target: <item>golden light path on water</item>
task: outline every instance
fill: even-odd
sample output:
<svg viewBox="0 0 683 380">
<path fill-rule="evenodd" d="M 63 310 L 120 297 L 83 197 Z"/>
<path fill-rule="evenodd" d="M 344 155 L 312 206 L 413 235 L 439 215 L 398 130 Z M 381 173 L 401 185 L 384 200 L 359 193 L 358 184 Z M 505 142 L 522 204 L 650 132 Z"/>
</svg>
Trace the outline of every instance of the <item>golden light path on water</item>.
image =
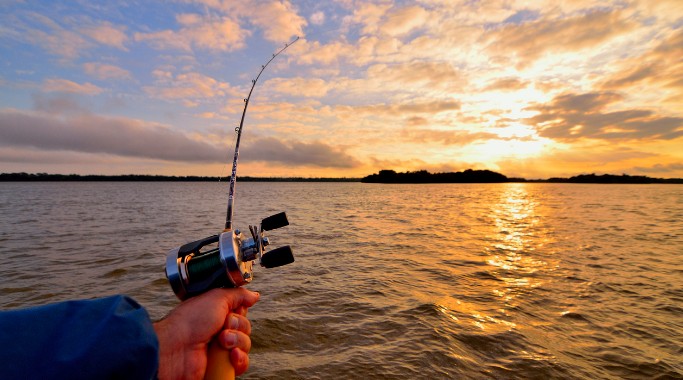
<svg viewBox="0 0 683 380">
<path fill-rule="evenodd" d="M 541 320 L 521 319 L 517 315 L 520 305 L 530 301 L 524 298 L 533 292 L 535 288 L 543 286 L 545 281 L 552 281 L 550 273 L 558 268 L 559 260 L 545 254 L 543 259 L 533 253 L 554 241 L 552 229 L 544 224 L 543 220 L 550 209 L 543 206 L 525 184 L 507 184 L 497 195 L 497 200 L 490 203 L 490 209 L 485 213 L 487 222 L 477 226 L 478 230 L 471 233 L 484 235 L 488 245 L 483 248 L 485 262 L 491 267 L 490 271 L 497 274 L 499 281 L 484 281 L 489 285 L 488 289 L 478 289 L 479 292 L 488 292 L 498 299 L 493 309 L 489 303 L 471 302 L 460 299 L 455 295 L 444 297 L 436 301 L 436 309 L 446 317 L 454 322 L 453 331 L 461 329 L 464 322 L 480 330 L 482 334 L 496 334 L 518 330 L 542 328 L 550 323 Z M 517 354 L 535 360 L 555 360 L 552 354 L 542 354 L 523 351 Z M 462 355 L 455 350 L 451 353 L 454 357 L 462 359 Z M 462 255 L 462 252 L 453 252 L 454 255 Z"/>
</svg>

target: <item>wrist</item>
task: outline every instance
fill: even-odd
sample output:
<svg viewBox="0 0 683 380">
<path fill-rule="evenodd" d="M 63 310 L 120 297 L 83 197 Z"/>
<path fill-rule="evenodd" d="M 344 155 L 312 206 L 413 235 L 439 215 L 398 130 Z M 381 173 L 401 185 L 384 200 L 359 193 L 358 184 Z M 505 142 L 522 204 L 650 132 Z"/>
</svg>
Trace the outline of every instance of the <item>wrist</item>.
<svg viewBox="0 0 683 380">
<path fill-rule="evenodd" d="M 157 378 L 160 380 L 172 379 L 175 372 L 172 367 L 177 360 L 173 360 L 176 356 L 172 336 L 169 332 L 167 324 L 164 320 L 152 324 L 156 333 L 159 346 L 158 353 L 158 363 Z"/>
</svg>

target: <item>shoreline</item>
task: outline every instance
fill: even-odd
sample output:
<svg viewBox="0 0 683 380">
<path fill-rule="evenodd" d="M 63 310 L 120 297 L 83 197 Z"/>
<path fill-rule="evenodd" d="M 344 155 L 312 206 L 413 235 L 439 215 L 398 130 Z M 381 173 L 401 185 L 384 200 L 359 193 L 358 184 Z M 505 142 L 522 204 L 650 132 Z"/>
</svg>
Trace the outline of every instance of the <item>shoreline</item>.
<svg viewBox="0 0 683 380">
<path fill-rule="evenodd" d="M 605 174 L 601 175 L 591 174 L 583 174 L 566 178 L 533 179 L 517 178 L 509 178 L 502 174 L 486 170 L 474 170 L 468 169 L 463 172 L 449 173 L 431 173 L 424 171 L 398 173 L 392 170 L 383 170 L 378 173 L 361 178 L 345 177 L 260 177 L 247 176 L 238 177 L 238 182 L 353 182 L 391 184 L 424 184 L 447 183 L 569 183 L 602 184 L 683 184 L 683 178 L 655 178 L 644 176 L 619 175 Z M 0 173 L 0 182 L 224 182 L 229 181 L 229 177 L 191 176 L 137 175 L 94 175 L 31 173 Z"/>
</svg>

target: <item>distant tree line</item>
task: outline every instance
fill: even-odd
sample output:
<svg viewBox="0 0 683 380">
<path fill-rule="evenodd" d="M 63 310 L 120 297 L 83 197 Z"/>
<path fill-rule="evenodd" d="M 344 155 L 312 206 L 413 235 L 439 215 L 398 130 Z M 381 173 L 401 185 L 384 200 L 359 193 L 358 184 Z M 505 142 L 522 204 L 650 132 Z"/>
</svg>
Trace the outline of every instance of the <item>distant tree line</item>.
<svg viewBox="0 0 683 380">
<path fill-rule="evenodd" d="M 243 182 L 351 182 L 378 183 L 493 183 L 518 182 L 582 183 L 609 184 L 683 184 L 683 179 L 677 178 L 663 179 L 644 176 L 619 175 L 603 174 L 605 175 L 587 174 L 578 175 L 568 178 L 555 178 L 535 180 L 529 180 L 522 178 L 511 178 L 499 173 L 488 170 L 476 170 L 468 169 L 461 172 L 431 173 L 425 170 L 399 173 L 393 170 L 382 170 L 378 173 L 361 178 L 336 178 L 320 177 L 316 178 L 298 177 L 264 177 L 238 176 L 238 181 Z M 134 175 L 92 175 L 32 173 L 0 173 L 0 182 L 19 181 L 107 181 L 183 182 L 209 182 L 228 181 L 229 177 L 190 176 Z"/>
<path fill-rule="evenodd" d="M 66 175 L 62 174 L 34 173 L 21 173 L 4 173 L 0 174 L 0 181 L 91 181 L 95 182 L 100 181 L 116 181 L 127 182 L 131 181 L 146 182 L 210 182 L 227 181 L 230 177 L 192 176 L 174 176 L 152 175 L 82 175 L 72 174 Z M 293 177 L 264 177 L 238 176 L 238 181 L 245 182 L 358 182 L 360 178 L 315 178 Z"/>
<path fill-rule="evenodd" d="M 382 170 L 377 174 L 367 176 L 361 179 L 361 182 L 368 183 L 494 183 L 509 182 L 509 180 L 505 175 L 488 170 L 476 170 L 468 169 L 462 172 L 430 173 L 426 170 L 398 173 L 393 170 Z"/>
<path fill-rule="evenodd" d="M 580 175 L 567 178 L 553 178 L 542 180 L 529 180 L 522 178 L 509 178 L 502 174 L 488 170 L 476 170 L 468 169 L 461 172 L 435 173 L 430 173 L 426 170 L 398 173 L 393 170 L 382 170 L 378 173 L 367 176 L 361 179 L 361 182 L 368 183 L 493 183 L 516 182 L 539 182 L 562 183 L 584 183 L 607 184 L 649 184 L 653 183 L 672 184 L 683 184 L 683 179 L 674 178 L 668 179 L 653 178 L 644 176 L 616 175 L 607 174 L 603 175 L 589 174 Z"/>
<path fill-rule="evenodd" d="M 542 182 L 561 183 L 584 183 L 607 184 L 651 184 L 655 183 L 676 184 L 683 184 L 683 179 L 677 178 L 664 179 L 660 178 L 653 178 L 645 176 L 633 176 L 625 174 L 619 175 L 603 174 L 605 175 L 598 175 L 594 174 L 586 174 L 575 176 L 568 178 L 551 178 Z"/>
</svg>

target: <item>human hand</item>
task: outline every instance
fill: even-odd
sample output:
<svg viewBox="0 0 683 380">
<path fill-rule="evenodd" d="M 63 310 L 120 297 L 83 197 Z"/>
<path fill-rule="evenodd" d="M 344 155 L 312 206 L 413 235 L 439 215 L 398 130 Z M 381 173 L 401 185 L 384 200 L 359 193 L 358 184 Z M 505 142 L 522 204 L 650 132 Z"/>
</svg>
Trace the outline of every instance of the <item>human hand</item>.
<svg viewBox="0 0 683 380">
<path fill-rule="evenodd" d="M 159 363 L 158 378 L 163 380 L 168 379 L 203 379 L 206 371 L 208 346 L 214 336 L 221 347 L 230 350 L 230 359 L 236 375 L 244 373 L 249 365 L 248 353 L 251 347 L 250 335 L 251 327 L 246 317 L 247 309 L 258 301 L 259 294 L 243 288 L 232 288 L 230 289 L 213 289 L 203 294 L 185 301 L 179 305 L 164 319 L 154 324 L 159 342 Z"/>
</svg>

